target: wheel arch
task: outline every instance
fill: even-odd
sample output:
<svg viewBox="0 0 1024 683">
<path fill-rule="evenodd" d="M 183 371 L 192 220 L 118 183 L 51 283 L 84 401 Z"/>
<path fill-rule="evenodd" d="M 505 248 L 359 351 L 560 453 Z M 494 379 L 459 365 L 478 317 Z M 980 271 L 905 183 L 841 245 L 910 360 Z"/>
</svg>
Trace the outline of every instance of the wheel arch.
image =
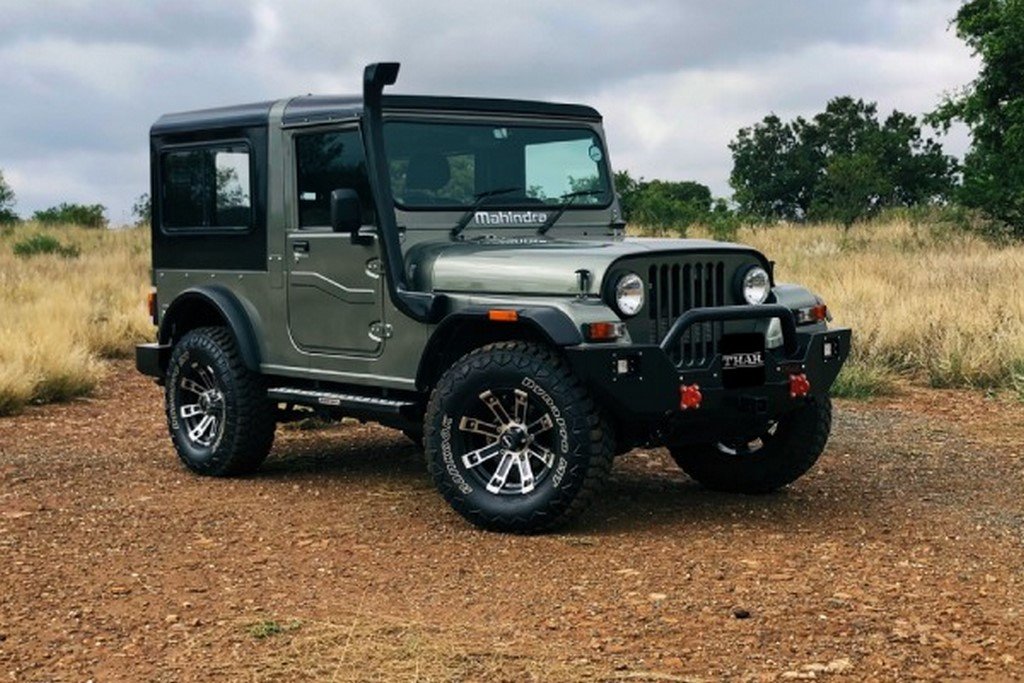
<svg viewBox="0 0 1024 683">
<path fill-rule="evenodd" d="M 529 341 L 556 347 L 562 347 L 580 344 L 583 340 L 579 329 L 566 314 L 557 309 L 548 307 L 514 308 L 517 320 L 509 322 L 496 322 L 490 319 L 488 309 L 468 309 L 448 315 L 434 330 L 421 356 L 417 373 L 416 384 L 419 389 L 428 391 L 451 364 L 473 349 L 499 341 Z"/>
<path fill-rule="evenodd" d="M 237 343 L 242 360 L 248 369 L 254 372 L 260 372 L 261 354 L 253 321 L 255 314 L 244 302 L 226 288 L 216 285 L 195 287 L 184 290 L 171 302 L 161 319 L 158 335 L 160 344 L 172 345 L 189 331 L 203 326 L 223 326 L 228 328 Z"/>
</svg>

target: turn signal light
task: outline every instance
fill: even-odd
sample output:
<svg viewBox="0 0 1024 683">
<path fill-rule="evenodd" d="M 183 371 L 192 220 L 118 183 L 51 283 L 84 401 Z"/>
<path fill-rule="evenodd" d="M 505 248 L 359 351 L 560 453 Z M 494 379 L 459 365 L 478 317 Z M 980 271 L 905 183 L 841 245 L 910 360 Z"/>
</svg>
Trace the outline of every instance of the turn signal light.
<svg viewBox="0 0 1024 683">
<path fill-rule="evenodd" d="M 680 409 L 684 411 L 694 409 L 700 408 L 703 398 L 698 384 L 691 385 L 680 385 Z"/>
<path fill-rule="evenodd" d="M 806 374 L 801 373 L 799 374 L 790 374 L 789 381 L 790 396 L 793 398 L 798 398 L 808 396 L 810 389 L 810 383 L 806 375 Z"/>
<path fill-rule="evenodd" d="M 624 336 L 625 332 L 625 324 L 621 322 L 595 322 L 582 325 L 585 338 L 589 341 L 613 341 Z"/>
<path fill-rule="evenodd" d="M 499 322 L 516 322 L 518 319 L 518 315 L 517 311 L 508 309 L 492 309 L 488 311 L 488 316 L 489 320 Z"/>
<path fill-rule="evenodd" d="M 147 309 L 150 317 L 156 325 L 157 317 L 157 295 L 155 290 L 149 292 L 147 296 Z"/>
<path fill-rule="evenodd" d="M 823 303 L 813 306 L 804 308 L 796 309 L 795 314 L 797 324 L 806 324 L 820 322 L 824 321 L 828 319 L 828 307 Z"/>
</svg>

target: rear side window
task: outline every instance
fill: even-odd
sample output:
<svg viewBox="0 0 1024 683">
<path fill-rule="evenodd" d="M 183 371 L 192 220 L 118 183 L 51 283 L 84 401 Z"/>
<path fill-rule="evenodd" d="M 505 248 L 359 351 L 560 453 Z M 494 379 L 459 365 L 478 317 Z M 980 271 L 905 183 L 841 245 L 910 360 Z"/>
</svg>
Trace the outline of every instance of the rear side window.
<svg viewBox="0 0 1024 683">
<path fill-rule="evenodd" d="M 163 227 L 168 230 L 248 230 L 252 225 L 252 193 L 249 150 L 243 143 L 171 151 L 164 153 L 162 160 L 162 195 L 161 214 Z"/>
<path fill-rule="evenodd" d="M 296 137 L 297 183 L 299 214 L 299 227 L 305 228 L 330 226 L 330 194 L 337 189 L 352 189 L 356 191 L 361 201 L 363 224 L 374 223 L 373 199 L 368 178 L 364 149 L 358 129 L 305 134 Z"/>
</svg>

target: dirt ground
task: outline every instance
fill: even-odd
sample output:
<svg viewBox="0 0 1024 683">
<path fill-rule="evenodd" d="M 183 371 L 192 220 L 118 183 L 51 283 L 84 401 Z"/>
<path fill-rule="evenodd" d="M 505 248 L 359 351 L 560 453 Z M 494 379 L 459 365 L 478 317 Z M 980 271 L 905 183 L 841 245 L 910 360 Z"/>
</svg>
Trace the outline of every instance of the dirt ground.
<svg viewBox="0 0 1024 683">
<path fill-rule="evenodd" d="M 663 450 L 636 451 L 618 461 L 603 499 L 579 522 L 555 536 L 513 537 L 476 531 L 447 507 L 428 482 L 421 455 L 398 432 L 348 423 L 317 431 L 281 429 L 271 458 L 258 476 L 241 480 L 207 480 L 188 474 L 175 459 L 165 432 L 159 389 L 123 364 L 114 365 L 100 395 L 93 399 L 37 409 L 0 423 L 0 681 L 341 680 L 554 680 L 708 681 L 839 680 L 1020 680 L 1024 672 L 1024 408 L 971 393 L 915 390 L 895 399 L 865 403 L 838 402 L 833 438 L 817 468 L 787 491 L 766 497 L 735 497 L 704 492 L 677 470 Z"/>
</svg>

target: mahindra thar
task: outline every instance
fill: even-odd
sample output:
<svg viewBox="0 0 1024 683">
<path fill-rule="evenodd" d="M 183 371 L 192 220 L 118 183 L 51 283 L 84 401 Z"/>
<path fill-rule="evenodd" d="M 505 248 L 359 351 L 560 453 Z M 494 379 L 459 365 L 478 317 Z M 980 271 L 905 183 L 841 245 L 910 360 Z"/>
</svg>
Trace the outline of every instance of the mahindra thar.
<svg viewBox="0 0 1024 683">
<path fill-rule="evenodd" d="M 366 66 L 361 97 L 310 96 L 162 116 L 151 128 L 153 320 L 158 327 L 157 341 L 137 347 L 136 367 L 163 384 L 171 442 L 185 465 L 199 475 L 226 476 L 251 473 L 266 459 L 277 423 L 314 413 L 370 420 L 402 430 L 422 445 L 430 474 L 446 501 L 470 522 L 488 529 L 530 533 L 559 525 L 583 510 L 596 495 L 616 456 L 638 446 L 665 446 L 684 471 L 707 488 L 746 493 L 768 492 L 794 481 L 811 467 L 824 449 L 831 422 L 830 388 L 850 350 L 851 331 L 829 328 L 827 307 L 804 287 L 776 283 L 772 263 L 752 247 L 706 240 L 627 237 L 598 112 L 587 106 L 530 101 L 382 94 L 397 79 L 398 63 Z"/>
</svg>

